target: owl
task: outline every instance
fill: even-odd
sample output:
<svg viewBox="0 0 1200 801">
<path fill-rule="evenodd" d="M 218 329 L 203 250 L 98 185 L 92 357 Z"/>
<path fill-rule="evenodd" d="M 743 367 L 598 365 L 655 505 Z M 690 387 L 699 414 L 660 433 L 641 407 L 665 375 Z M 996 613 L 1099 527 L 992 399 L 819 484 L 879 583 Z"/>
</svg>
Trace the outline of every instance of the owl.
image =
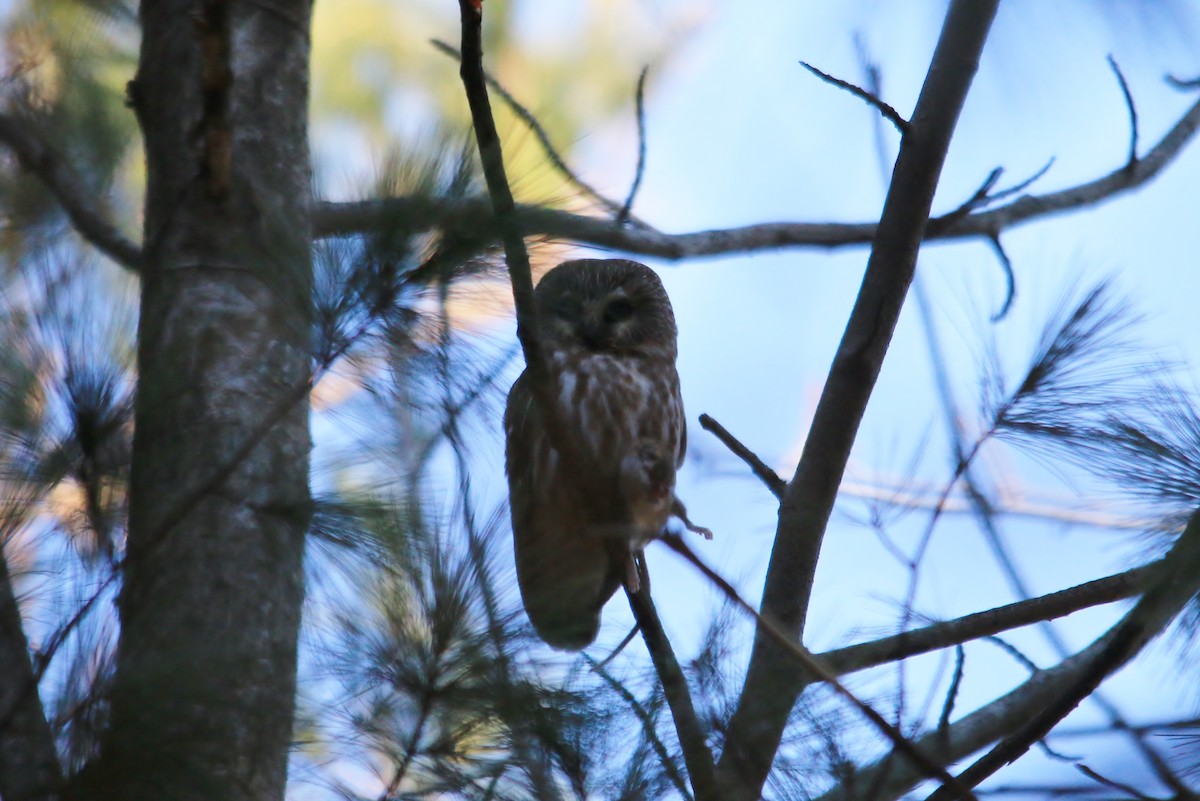
<svg viewBox="0 0 1200 801">
<path fill-rule="evenodd" d="M 598 633 L 601 608 L 623 582 L 637 590 L 633 558 L 647 542 L 660 534 L 677 505 L 674 492 L 676 474 L 686 450 L 685 418 L 676 367 L 677 333 L 672 308 L 661 281 L 648 267 L 630 260 L 568 260 L 547 273 L 534 290 L 539 332 L 559 417 L 573 455 L 570 466 L 550 441 L 531 388 L 528 370 L 517 379 L 509 394 L 505 413 L 506 461 L 518 582 L 524 606 L 539 636 L 554 648 L 577 651 L 591 643 Z"/>
</svg>

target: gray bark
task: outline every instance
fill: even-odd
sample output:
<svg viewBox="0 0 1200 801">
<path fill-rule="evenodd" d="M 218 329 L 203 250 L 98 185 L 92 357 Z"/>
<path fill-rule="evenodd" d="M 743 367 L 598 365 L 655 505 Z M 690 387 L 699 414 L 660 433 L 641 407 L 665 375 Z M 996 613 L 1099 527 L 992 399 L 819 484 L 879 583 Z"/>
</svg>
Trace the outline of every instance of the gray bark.
<svg viewBox="0 0 1200 801">
<path fill-rule="evenodd" d="M 282 799 L 292 723 L 298 629 L 303 596 L 302 557 L 309 510 L 307 392 L 310 364 L 310 177 L 307 120 L 309 1 L 160 0 L 141 4 L 143 36 L 138 73 L 130 92 L 146 140 L 147 178 L 136 414 L 128 546 L 111 725 L 97 764 L 85 773 L 82 795 L 127 799 Z"/>
</svg>

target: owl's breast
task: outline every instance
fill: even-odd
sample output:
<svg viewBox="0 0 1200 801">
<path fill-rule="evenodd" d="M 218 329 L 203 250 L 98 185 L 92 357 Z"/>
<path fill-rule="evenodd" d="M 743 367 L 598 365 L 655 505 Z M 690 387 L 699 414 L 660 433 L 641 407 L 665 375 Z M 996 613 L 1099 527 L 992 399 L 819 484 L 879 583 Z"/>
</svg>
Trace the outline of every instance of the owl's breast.
<svg viewBox="0 0 1200 801">
<path fill-rule="evenodd" d="M 656 449 L 673 466 L 682 455 L 683 439 L 683 413 L 677 372 L 673 364 L 664 360 L 618 354 L 590 353 L 579 357 L 554 360 L 560 411 L 567 429 L 579 433 L 579 443 L 591 463 L 608 477 L 616 478 L 623 459 L 638 450 Z"/>
</svg>

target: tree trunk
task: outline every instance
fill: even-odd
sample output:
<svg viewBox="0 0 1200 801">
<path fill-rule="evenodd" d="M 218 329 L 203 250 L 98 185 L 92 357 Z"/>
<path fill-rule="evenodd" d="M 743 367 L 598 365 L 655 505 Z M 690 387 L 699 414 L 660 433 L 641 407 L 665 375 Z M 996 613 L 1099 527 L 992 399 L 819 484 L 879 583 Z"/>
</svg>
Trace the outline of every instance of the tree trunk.
<svg viewBox="0 0 1200 801">
<path fill-rule="evenodd" d="M 143 36 L 137 77 L 129 89 L 146 145 L 147 181 L 136 412 L 128 551 L 120 608 L 122 627 L 109 733 L 94 771 L 84 781 L 83 793 L 122 799 L 277 799 L 283 797 L 292 724 L 298 628 L 303 597 L 302 559 L 308 516 L 308 395 L 311 290 L 310 185 L 307 121 L 309 0 L 155 0 L 140 7 Z"/>
</svg>

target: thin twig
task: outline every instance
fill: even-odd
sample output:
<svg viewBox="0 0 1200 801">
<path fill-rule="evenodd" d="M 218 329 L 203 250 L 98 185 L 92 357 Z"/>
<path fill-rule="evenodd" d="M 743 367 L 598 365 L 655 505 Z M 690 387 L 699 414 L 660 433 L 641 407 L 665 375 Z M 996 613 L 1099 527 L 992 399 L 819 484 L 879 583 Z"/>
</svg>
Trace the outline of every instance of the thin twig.
<svg viewBox="0 0 1200 801">
<path fill-rule="evenodd" d="M 1155 798 L 1144 793 L 1129 785 L 1112 780 L 1100 774 L 1091 768 L 1084 764 L 1077 764 L 1075 768 L 1085 775 L 1103 786 L 1128 794 L 1130 797 L 1144 801 L 1158 801 Z"/>
<path fill-rule="evenodd" d="M 983 637 L 982 640 L 996 646 L 1032 674 L 1036 674 L 1041 670 L 1040 666 L 1022 651 L 1014 645 L 1003 638 L 994 634 Z"/>
<path fill-rule="evenodd" d="M 501 97 L 511 110 L 532 132 L 552 165 L 573 185 L 613 214 L 620 214 L 623 208 L 614 201 L 603 195 L 574 171 L 556 149 L 551 141 L 547 132 L 535 115 L 519 101 L 495 78 L 485 70 L 484 78 L 488 85 Z M 434 39 L 429 41 L 437 50 L 461 63 L 462 57 L 460 51 L 442 40 Z M 633 220 L 640 225 L 646 225 L 640 221 Z"/>
<path fill-rule="evenodd" d="M 633 641 L 640 630 L 640 626 L 635 623 L 627 634 L 609 654 L 601 661 L 595 663 L 594 667 L 601 669 L 605 668 Z"/>
<path fill-rule="evenodd" d="M 804 61 L 799 61 L 801 65 L 811 73 L 822 80 L 846 91 L 871 105 L 886 119 L 893 124 L 902 135 L 908 131 L 909 123 L 895 109 L 874 94 L 850 82 L 837 78 L 822 71 Z"/>
<path fill-rule="evenodd" d="M 1174 88 L 1183 91 L 1190 91 L 1200 87 L 1200 77 L 1186 79 L 1170 74 L 1164 77 L 1167 83 Z"/>
<path fill-rule="evenodd" d="M 1117 78 L 1128 112 L 1130 124 L 1130 139 L 1127 163 L 1127 168 L 1132 168 L 1138 161 L 1137 153 L 1139 134 L 1139 124 L 1137 111 L 1129 85 L 1114 57 L 1110 53 L 1107 57 L 1107 62 Z"/>
<path fill-rule="evenodd" d="M 646 128 L 644 104 L 644 89 L 649 67 L 642 68 L 637 82 L 635 96 L 635 106 L 638 135 L 638 158 L 634 178 L 625 202 L 616 217 L 616 223 L 623 224 L 629 220 L 632 206 L 642 182 L 645 166 L 647 148 L 646 143 Z"/>
<path fill-rule="evenodd" d="M 965 672 L 965 650 L 960 643 L 955 649 L 955 667 L 938 722 L 937 731 L 945 737 L 949 729 L 950 721 Z"/>
<path fill-rule="evenodd" d="M 1012 263 L 1001 242 L 999 235 L 995 234 L 987 238 L 1003 270 L 1006 282 L 1006 293 L 1005 298 L 999 310 L 991 316 L 990 320 L 994 323 L 1001 321 L 1007 316 L 1015 297 L 1015 276 Z"/>
<path fill-rule="evenodd" d="M 10 148 L 22 166 L 36 175 L 56 198 L 74 227 L 84 239 L 117 263 L 136 272 L 142 261 L 141 247 L 126 238 L 106 219 L 97 207 L 93 196 L 75 171 L 31 130 L 27 124 L 10 114 L 0 114 L 0 141 Z"/>
<path fill-rule="evenodd" d="M 773 470 L 768 466 L 752 451 L 741 442 L 718 422 L 707 414 L 700 414 L 699 421 L 703 429 L 713 434 L 736 456 L 746 463 L 753 473 L 763 482 L 776 498 L 781 500 L 787 488 L 787 483 Z"/>
</svg>

